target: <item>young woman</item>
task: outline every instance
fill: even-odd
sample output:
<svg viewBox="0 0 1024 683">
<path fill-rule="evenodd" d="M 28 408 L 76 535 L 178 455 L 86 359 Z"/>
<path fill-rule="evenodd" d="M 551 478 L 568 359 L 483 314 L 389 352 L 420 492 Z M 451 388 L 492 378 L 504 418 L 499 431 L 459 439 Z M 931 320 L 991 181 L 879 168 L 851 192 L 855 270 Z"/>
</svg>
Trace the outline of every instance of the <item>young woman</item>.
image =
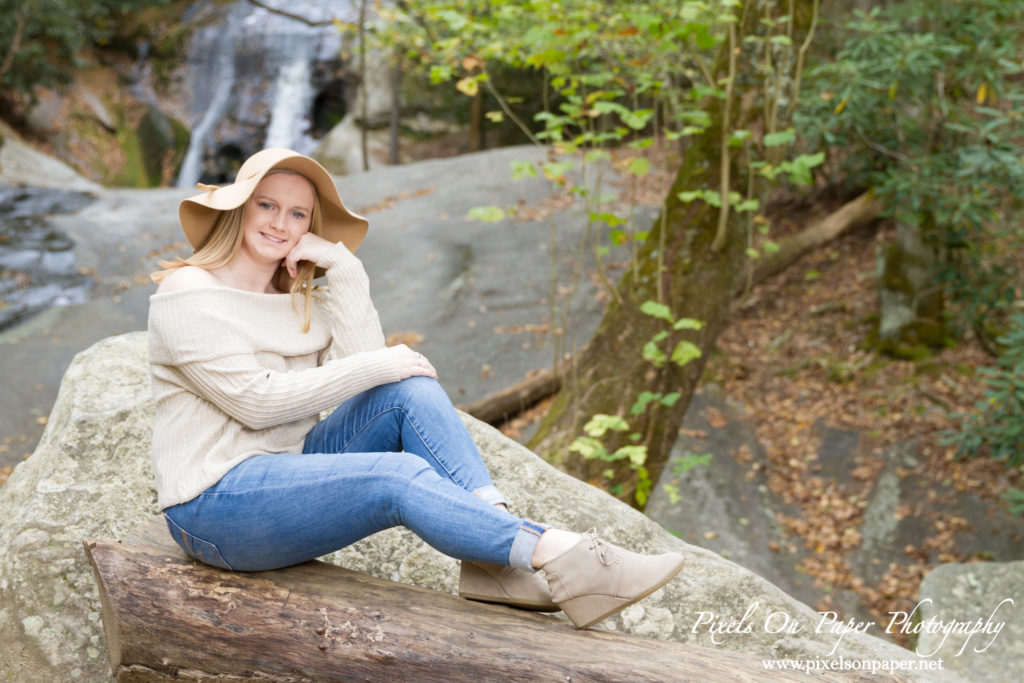
<svg viewBox="0 0 1024 683">
<path fill-rule="evenodd" d="M 608 544 L 591 532 L 582 536 L 511 515 L 427 359 L 404 345 L 387 348 L 362 265 L 353 254 L 367 232 L 368 222 L 346 209 L 329 174 L 313 160 L 286 149 L 267 149 L 246 160 L 233 184 L 223 187 L 201 186 L 205 191 L 180 203 L 180 221 L 195 255 L 165 264 L 153 277 L 160 285 L 149 306 L 149 357 L 156 401 L 153 459 L 160 505 L 174 540 L 195 559 L 229 570 L 257 571 L 288 566 L 326 554 L 387 528 L 404 525 L 438 550 L 462 560 L 461 596 L 539 610 L 563 610 L 577 626 L 584 629 L 660 588 L 682 568 L 681 554 L 642 556 Z M 313 288 L 314 273 L 326 270 L 328 293 Z M 320 412 L 337 406 L 330 416 L 318 422 Z"/>
</svg>

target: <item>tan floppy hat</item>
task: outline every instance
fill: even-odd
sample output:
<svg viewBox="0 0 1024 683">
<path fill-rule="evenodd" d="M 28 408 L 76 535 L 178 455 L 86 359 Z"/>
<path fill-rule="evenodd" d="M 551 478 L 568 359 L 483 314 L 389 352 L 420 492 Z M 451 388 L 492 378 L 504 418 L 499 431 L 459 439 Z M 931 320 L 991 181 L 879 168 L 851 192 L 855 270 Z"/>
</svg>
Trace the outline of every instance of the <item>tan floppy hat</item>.
<svg viewBox="0 0 1024 683">
<path fill-rule="evenodd" d="M 272 169 L 287 169 L 300 173 L 315 185 L 320 202 L 322 218 L 323 238 L 335 243 L 341 242 L 353 253 L 366 236 L 369 223 L 367 219 L 348 210 L 343 203 L 333 180 L 324 167 L 314 160 L 289 149 L 269 148 L 254 154 L 245 161 L 239 170 L 234 183 L 221 187 L 198 184 L 206 192 L 180 201 L 179 216 L 184 233 L 194 249 L 198 249 L 205 242 L 221 211 L 237 208 L 247 201 L 262 178 Z"/>
</svg>

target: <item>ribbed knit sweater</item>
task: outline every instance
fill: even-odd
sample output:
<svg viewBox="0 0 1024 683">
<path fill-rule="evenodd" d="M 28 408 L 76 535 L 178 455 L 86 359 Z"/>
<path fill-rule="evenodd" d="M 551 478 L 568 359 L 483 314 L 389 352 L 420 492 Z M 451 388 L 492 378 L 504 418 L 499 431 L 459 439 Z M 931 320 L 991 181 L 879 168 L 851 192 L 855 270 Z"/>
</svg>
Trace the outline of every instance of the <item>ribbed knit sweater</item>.
<svg viewBox="0 0 1024 683">
<path fill-rule="evenodd" d="M 206 286 L 153 295 L 149 300 L 149 360 L 156 406 L 152 453 L 160 509 L 192 500 L 245 458 L 267 453 L 302 453 L 304 438 L 317 422 L 318 414 L 369 388 L 399 380 L 398 368 L 385 347 L 379 317 L 370 300 L 368 279 L 361 263 L 343 245 L 336 245 L 317 264 L 327 269 L 328 293 L 311 296 L 311 327 L 303 334 L 302 298 L 287 294 L 263 294 L 219 286 Z"/>
</svg>

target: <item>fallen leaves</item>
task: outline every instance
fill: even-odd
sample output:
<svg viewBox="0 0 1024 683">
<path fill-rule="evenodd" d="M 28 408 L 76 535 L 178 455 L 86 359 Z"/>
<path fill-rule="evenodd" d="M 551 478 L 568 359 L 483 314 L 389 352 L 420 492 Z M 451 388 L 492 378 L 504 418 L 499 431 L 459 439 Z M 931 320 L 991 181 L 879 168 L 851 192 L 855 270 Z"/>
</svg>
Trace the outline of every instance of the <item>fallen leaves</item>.
<svg viewBox="0 0 1024 683">
<path fill-rule="evenodd" d="M 413 349 L 417 347 L 422 342 L 424 338 L 422 334 L 412 331 L 397 331 L 387 335 L 385 342 L 388 347 L 404 344 Z"/>
<path fill-rule="evenodd" d="M 940 510 L 943 485 L 990 499 L 1006 488 L 1006 469 L 997 463 L 955 460 L 950 449 L 939 442 L 938 432 L 951 427 L 946 410 L 968 410 L 982 393 L 970 370 L 990 362 L 981 349 L 971 344 L 941 351 L 924 366 L 884 358 L 861 348 L 878 304 L 872 272 L 876 243 L 890 236 L 861 233 L 849 235 L 820 253 L 811 254 L 782 274 L 754 288 L 734 304 L 728 325 L 718 340 L 718 352 L 709 361 L 704 377 L 719 383 L 728 397 L 743 406 L 766 453 L 763 463 L 751 462 L 748 477 L 762 475 L 773 495 L 796 508 L 776 517 L 788 540 L 768 543 L 771 552 L 805 549 L 801 567 L 826 594 L 817 609 L 834 609 L 832 593 L 843 589 L 856 592 L 871 613 L 882 619 L 888 611 L 912 608 L 921 579 L 936 562 L 969 560 L 957 552 L 956 537 L 970 528 L 966 519 Z M 853 551 L 861 545 L 863 514 L 884 464 L 882 456 L 895 446 L 914 440 L 916 462 L 898 473 L 928 489 L 929 510 L 911 510 L 903 504 L 893 512 L 897 521 L 910 516 L 927 518 L 930 528 L 922 540 L 904 548 L 905 561 L 892 562 L 879 581 L 871 586 L 851 565 Z M 859 441 L 851 459 L 829 463 L 841 473 L 824 477 L 822 425 L 857 433 Z M 819 274 L 813 283 L 806 282 L 802 274 L 812 269 Z M 797 220 L 798 213 L 788 210 L 785 222 Z"/>
<path fill-rule="evenodd" d="M 429 195 L 436 192 L 436 187 L 427 187 L 418 189 L 414 191 L 403 191 L 397 194 L 388 196 L 376 203 L 359 208 L 359 213 L 364 216 L 392 209 L 399 202 Z"/>
</svg>

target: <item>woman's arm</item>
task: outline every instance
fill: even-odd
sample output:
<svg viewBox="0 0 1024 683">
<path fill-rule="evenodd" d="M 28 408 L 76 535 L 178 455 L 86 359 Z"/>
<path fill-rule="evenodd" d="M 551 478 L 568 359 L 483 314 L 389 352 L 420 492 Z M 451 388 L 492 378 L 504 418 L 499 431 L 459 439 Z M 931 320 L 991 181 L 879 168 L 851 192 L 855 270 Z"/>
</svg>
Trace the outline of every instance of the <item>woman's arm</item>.
<svg viewBox="0 0 1024 683">
<path fill-rule="evenodd" d="M 357 394 L 373 387 L 402 379 L 404 372 L 395 349 L 382 348 L 375 351 L 359 353 L 342 359 L 331 360 L 318 367 L 288 371 L 276 371 L 260 366 L 252 355 L 232 355 L 209 360 L 182 364 L 177 367 L 193 393 L 215 405 L 235 420 L 250 429 L 259 430 L 311 416 L 337 405 Z"/>
<path fill-rule="evenodd" d="M 378 314 L 370 298 L 369 279 L 361 262 L 342 243 L 334 244 L 307 232 L 285 260 L 285 266 L 294 277 L 299 260 L 309 260 L 326 269 L 329 289 L 329 305 L 331 313 L 331 330 L 333 339 L 328 358 L 341 358 L 360 352 L 377 350 L 384 347 L 385 341 Z"/>
</svg>

